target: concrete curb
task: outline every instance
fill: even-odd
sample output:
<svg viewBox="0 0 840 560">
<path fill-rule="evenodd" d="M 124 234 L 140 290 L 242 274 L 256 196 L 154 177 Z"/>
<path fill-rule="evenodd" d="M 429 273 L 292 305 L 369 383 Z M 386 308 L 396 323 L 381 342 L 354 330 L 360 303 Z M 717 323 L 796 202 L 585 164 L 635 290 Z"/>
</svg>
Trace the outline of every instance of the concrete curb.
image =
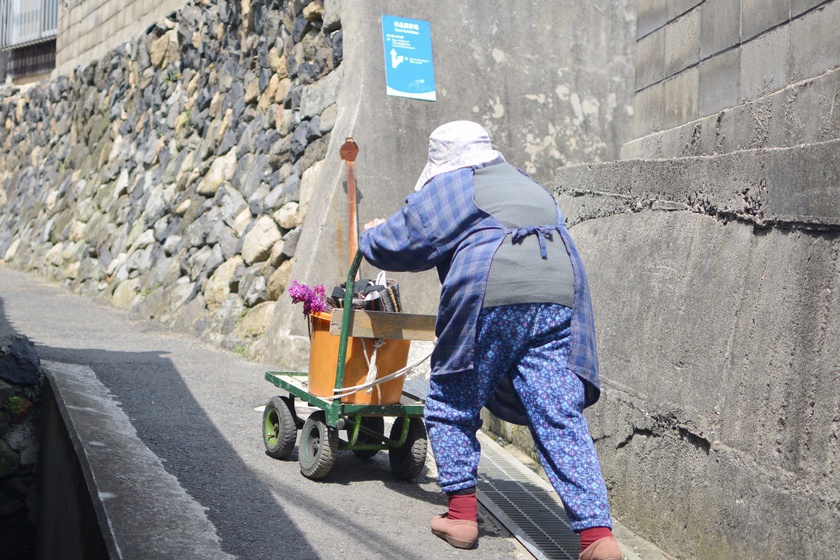
<svg viewBox="0 0 840 560">
<path fill-rule="evenodd" d="M 175 477 L 166 472 L 161 461 L 138 437 L 135 429 L 108 390 L 97 378 L 93 370 L 85 366 L 44 361 L 43 366 L 80 465 L 110 558 L 140 559 L 155 558 L 226 559 L 234 557 L 222 551 L 216 529 L 207 518 L 206 509 L 185 492 Z M 46 457 L 50 450 L 42 450 Z"/>
</svg>

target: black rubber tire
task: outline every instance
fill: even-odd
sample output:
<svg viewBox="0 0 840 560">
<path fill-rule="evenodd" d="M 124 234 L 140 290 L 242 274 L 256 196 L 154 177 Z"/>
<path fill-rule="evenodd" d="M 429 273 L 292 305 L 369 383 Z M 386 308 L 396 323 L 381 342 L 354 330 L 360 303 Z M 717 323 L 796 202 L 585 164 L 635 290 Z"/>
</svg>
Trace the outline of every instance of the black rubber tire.
<svg viewBox="0 0 840 560">
<path fill-rule="evenodd" d="M 380 435 L 384 435 L 385 429 L 384 418 L 380 416 L 366 416 L 361 418 L 361 426 L 375 432 Z M 362 459 L 368 459 L 374 457 L 380 450 L 352 450 L 355 456 Z M 381 439 L 373 438 L 360 431 L 356 444 L 375 443 L 382 443 Z M 352 424 L 348 429 L 348 441 L 352 433 Z"/>
<path fill-rule="evenodd" d="M 263 415 L 263 439 L 267 455 L 277 459 L 285 459 L 293 452 L 297 433 L 294 417 L 290 409 L 289 402 L 283 397 L 276 396 L 271 398 L 266 405 Z"/>
<path fill-rule="evenodd" d="M 301 473 L 306 477 L 312 479 L 320 479 L 325 477 L 330 471 L 336 459 L 338 448 L 338 431 L 327 426 L 325 420 L 325 412 L 317 411 L 311 414 L 304 424 L 301 433 L 298 453 Z"/>
<path fill-rule="evenodd" d="M 389 459 L 392 471 L 397 478 L 404 480 L 411 480 L 417 477 L 422 471 L 425 465 L 427 450 L 427 434 L 424 422 L 419 416 L 409 417 L 409 425 L 407 438 L 402 447 L 389 449 Z M 399 439 L 405 417 L 398 417 L 395 421 L 390 434 L 391 439 Z"/>
</svg>

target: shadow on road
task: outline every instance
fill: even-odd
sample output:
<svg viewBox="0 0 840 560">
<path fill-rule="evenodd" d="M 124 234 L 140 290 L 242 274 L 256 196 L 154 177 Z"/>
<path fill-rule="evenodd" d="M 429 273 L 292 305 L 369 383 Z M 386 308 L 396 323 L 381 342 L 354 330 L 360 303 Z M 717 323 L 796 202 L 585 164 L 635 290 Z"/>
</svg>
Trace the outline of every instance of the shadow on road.
<svg viewBox="0 0 840 560">
<path fill-rule="evenodd" d="M 340 454 L 327 480 L 318 483 L 301 476 L 297 462 L 277 461 L 265 455 L 261 435 L 261 414 L 255 410 L 276 389 L 262 378 L 267 367 L 245 362 L 239 357 L 211 347 L 197 339 L 173 332 L 153 321 L 134 319 L 95 299 L 71 294 L 60 287 L 45 284 L 40 278 L 0 267 L 0 327 L 11 328 L 30 337 L 41 359 L 90 367 L 129 419 L 142 443 L 151 450 L 188 494 L 207 510 L 207 517 L 216 528 L 223 551 L 243 559 L 282 558 L 308 559 L 348 557 L 423 559 L 451 553 L 447 544 L 429 535 L 427 521 L 445 508 L 445 496 L 440 493 L 434 478 L 425 473 L 412 483 L 395 479 L 385 453 L 365 462 L 347 451 Z M 506 557 L 510 549 L 504 540 L 486 542 L 484 548 L 490 557 Z"/>
<path fill-rule="evenodd" d="M 208 517 L 217 529 L 224 551 L 243 558 L 274 557 L 281 541 L 285 549 L 299 558 L 312 558 L 316 555 L 294 523 L 271 495 L 264 480 L 248 467 L 206 414 L 165 352 L 116 352 L 94 347 L 86 348 L 61 348 L 45 345 L 33 338 L 39 359 L 88 366 L 94 370 L 98 378 L 111 392 L 131 421 L 143 443 L 162 460 L 167 471 L 178 479 L 187 492 L 207 509 Z M 19 332 L 6 313 L 4 300 L 0 297 L 0 330 Z M 265 530 L 268 523 L 272 530 Z"/>
</svg>

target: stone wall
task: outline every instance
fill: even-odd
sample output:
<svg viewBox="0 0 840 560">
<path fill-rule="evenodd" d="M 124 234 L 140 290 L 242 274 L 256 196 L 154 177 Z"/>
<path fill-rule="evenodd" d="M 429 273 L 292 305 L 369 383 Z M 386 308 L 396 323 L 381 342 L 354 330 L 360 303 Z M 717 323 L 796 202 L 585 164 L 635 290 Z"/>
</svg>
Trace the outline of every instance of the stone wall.
<svg viewBox="0 0 840 560">
<path fill-rule="evenodd" d="M 35 528 L 37 516 L 36 469 L 39 456 L 39 427 L 41 419 L 42 379 L 39 360 L 32 343 L 25 337 L 9 330 L 7 324 L 0 324 L 0 540 L 3 544 L 3 555 L 10 558 L 33 558 L 35 543 Z M 0 321 L 4 321 L 4 316 L 0 312 Z"/>
<path fill-rule="evenodd" d="M 0 147 L 5 155 L 0 162 L 0 257 L 14 266 L 39 272 L 85 294 L 103 298 L 117 306 L 209 338 L 243 353 L 265 328 L 288 279 L 312 183 L 307 172 L 323 158 L 335 119 L 335 92 L 341 76 L 341 26 L 337 11 L 327 12 L 320 3 L 270 2 L 189 4 L 99 60 L 43 85 L 0 89 Z"/>
<path fill-rule="evenodd" d="M 622 159 L 671 157 L 721 153 L 766 147 L 781 147 L 824 141 L 840 137 L 840 115 L 836 109 L 840 102 L 840 0 L 788 0 L 769 2 L 754 0 L 640 0 L 638 7 L 635 94 L 635 139 L 622 147 Z"/>
</svg>

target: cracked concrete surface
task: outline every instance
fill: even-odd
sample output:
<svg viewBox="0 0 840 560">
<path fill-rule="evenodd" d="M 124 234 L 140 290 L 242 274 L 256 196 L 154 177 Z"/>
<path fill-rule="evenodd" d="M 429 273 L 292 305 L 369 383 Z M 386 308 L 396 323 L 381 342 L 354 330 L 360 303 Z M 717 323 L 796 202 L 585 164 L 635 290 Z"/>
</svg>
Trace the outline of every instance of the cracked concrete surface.
<svg viewBox="0 0 840 560">
<path fill-rule="evenodd" d="M 629 212 L 656 211 L 686 211 L 714 217 L 725 222 L 734 220 L 748 222 L 760 228 L 773 227 L 831 232 L 840 230 L 840 203 L 837 199 L 837 178 L 840 173 L 840 139 L 822 143 L 784 148 L 750 150 L 719 156 L 690 157 L 664 160 L 639 160 L 579 165 L 561 169 L 555 183 L 555 191 L 570 226 L 591 219 Z"/>
<path fill-rule="evenodd" d="M 602 400 L 587 412 L 608 484 L 615 515 L 640 534 L 680 558 L 779 558 L 831 556 L 821 534 L 840 534 L 840 491 L 836 483 L 840 461 L 840 346 L 840 183 L 840 141 L 777 149 L 748 151 L 712 157 L 629 161 L 568 167 L 558 170 L 555 190 L 587 267 L 595 309 L 604 394 Z"/>
</svg>

